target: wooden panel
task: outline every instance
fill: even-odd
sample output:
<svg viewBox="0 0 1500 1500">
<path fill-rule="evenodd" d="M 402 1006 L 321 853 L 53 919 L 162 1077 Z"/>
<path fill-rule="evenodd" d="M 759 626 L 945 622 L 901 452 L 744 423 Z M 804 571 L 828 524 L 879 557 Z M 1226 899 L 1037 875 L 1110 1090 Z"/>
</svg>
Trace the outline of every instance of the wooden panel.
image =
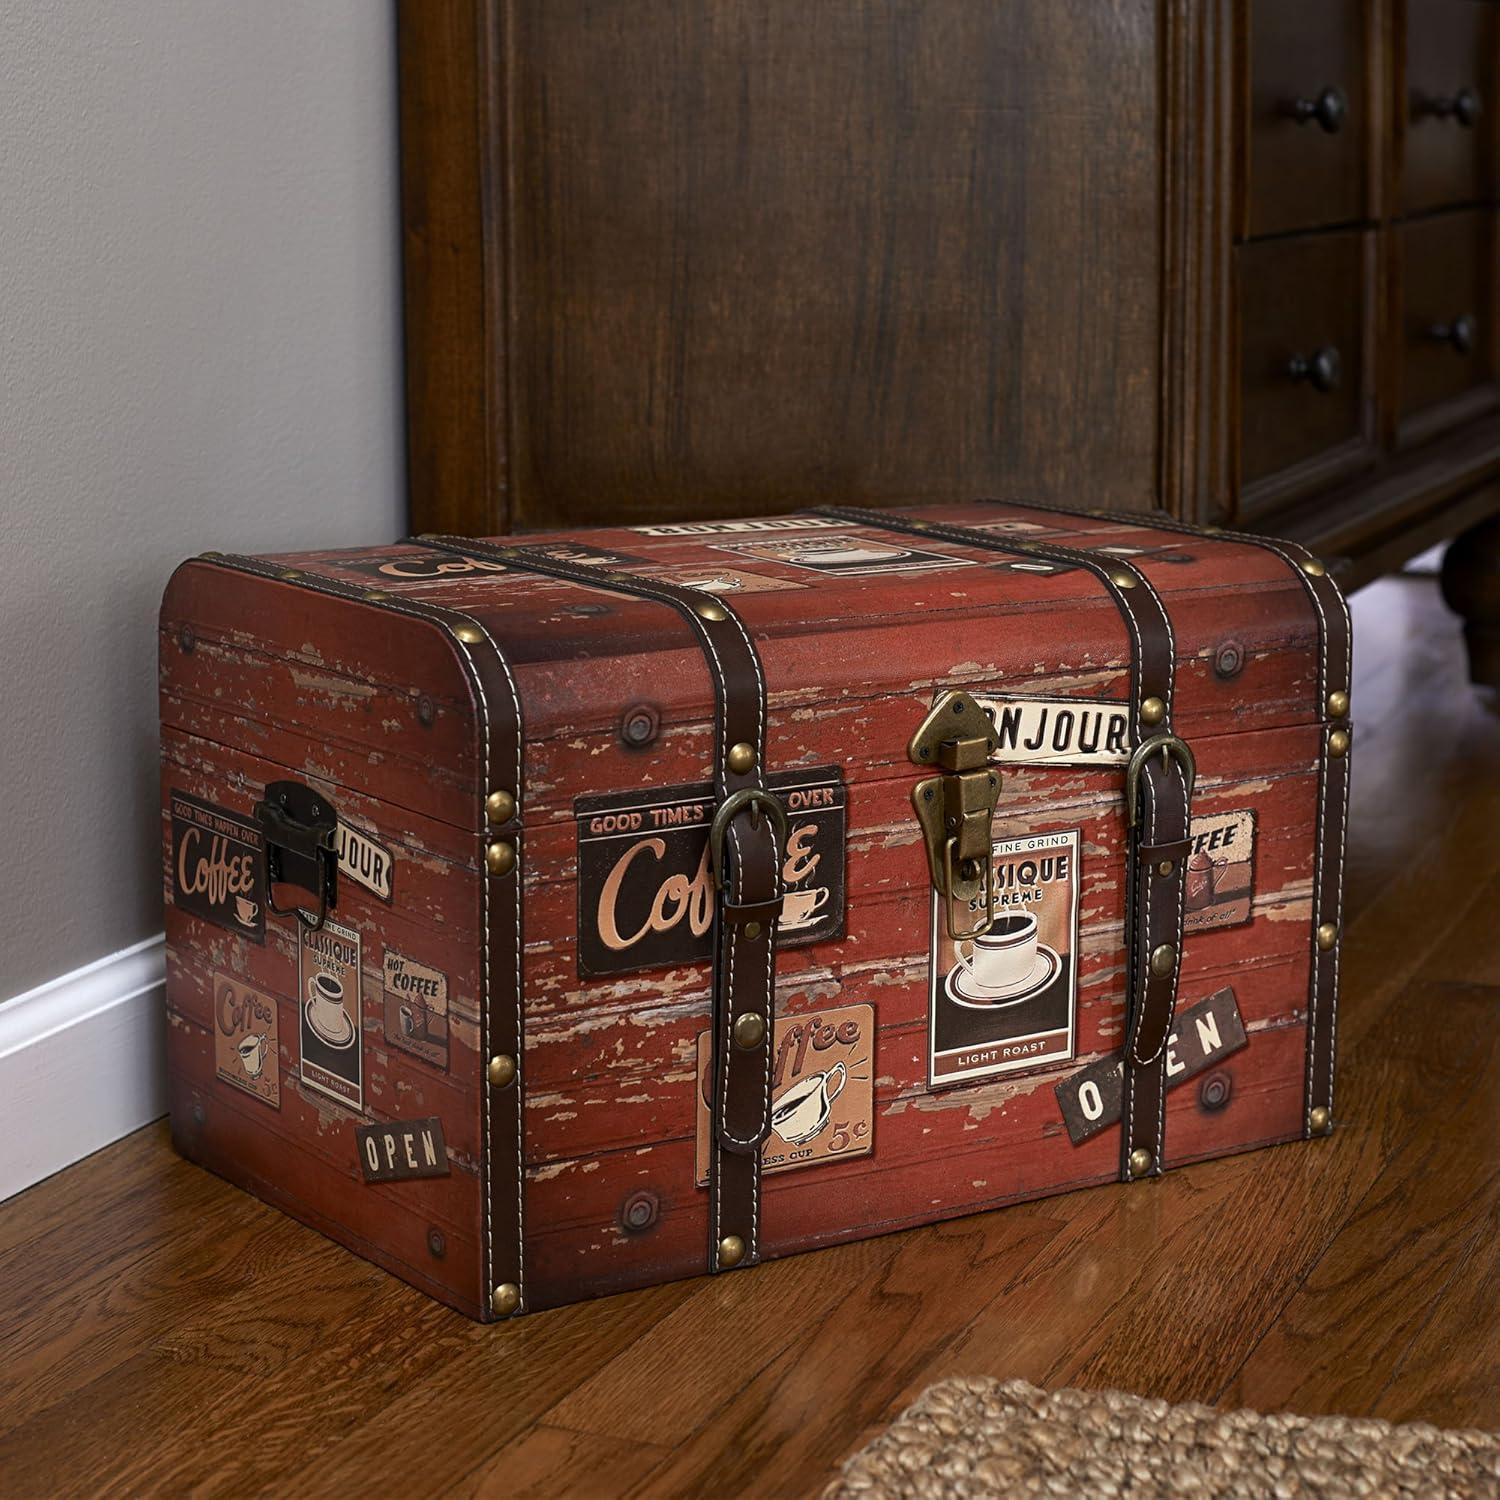
<svg viewBox="0 0 1500 1500">
<path fill-rule="evenodd" d="M 1368 4 L 1359 0 L 1248 0 L 1248 75 L 1246 132 L 1248 159 L 1246 222 L 1250 236 L 1352 222 L 1369 216 L 1368 157 L 1375 146 L 1368 88 Z"/>
<path fill-rule="evenodd" d="M 1405 87 L 1398 108 L 1405 127 L 1400 202 L 1407 213 L 1490 198 L 1495 192 L 1493 141 L 1500 100 L 1496 93 L 1497 32 L 1495 8 L 1482 0 L 1407 0 Z"/>
<path fill-rule="evenodd" d="M 1366 236 L 1345 231 L 1243 246 L 1238 250 L 1241 357 L 1241 481 L 1253 505 L 1255 483 L 1313 461 L 1359 450 L 1372 415 L 1366 393 L 1368 281 Z"/>
<path fill-rule="evenodd" d="M 677 0 L 645 7 L 620 0 L 499 0 L 481 6 L 477 36 L 426 18 L 442 5 L 405 7 L 402 36 L 441 30 L 407 58 L 410 91 L 425 122 L 454 48 L 479 54 L 479 125 L 462 94 L 449 107 L 454 147 L 472 159 L 467 199 L 420 235 L 407 268 L 426 300 L 409 336 L 424 352 L 413 384 L 413 488 L 418 529 L 485 484 L 490 522 L 469 529 L 787 510 L 813 500 L 1025 489 L 1038 496 L 1148 507 L 1157 495 L 1161 180 L 1158 161 L 1157 7 L 1153 0 L 1015 0 L 999 8 L 956 0 L 848 0 L 812 7 L 789 0 Z M 482 469 L 480 450 L 498 442 L 510 450 Z M 415 135 L 408 180 L 421 180 L 421 156 Z M 432 221 L 436 187 L 419 204 Z"/>
<path fill-rule="evenodd" d="M 1403 438 L 1420 438 L 1468 413 L 1461 399 L 1493 379 L 1494 245 L 1495 217 L 1489 211 L 1466 211 L 1403 225 L 1399 230 L 1400 315 L 1396 331 Z"/>
</svg>

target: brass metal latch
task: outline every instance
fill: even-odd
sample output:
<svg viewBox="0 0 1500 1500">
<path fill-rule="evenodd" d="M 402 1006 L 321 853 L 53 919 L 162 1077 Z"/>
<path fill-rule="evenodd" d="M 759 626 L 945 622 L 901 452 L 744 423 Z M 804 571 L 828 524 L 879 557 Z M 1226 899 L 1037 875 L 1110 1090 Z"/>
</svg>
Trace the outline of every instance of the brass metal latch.
<svg viewBox="0 0 1500 1500">
<path fill-rule="evenodd" d="M 995 920 L 996 894 L 992 854 L 992 822 L 1001 787 L 1001 773 L 988 762 L 997 745 L 993 721 L 966 691 L 943 692 L 908 744 L 908 755 L 916 765 L 937 768 L 940 773 L 918 782 L 911 798 L 926 845 L 933 887 L 944 900 L 946 930 L 957 941 L 988 931 Z M 962 930 L 954 925 L 955 907 L 978 914 Z"/>
</svg>

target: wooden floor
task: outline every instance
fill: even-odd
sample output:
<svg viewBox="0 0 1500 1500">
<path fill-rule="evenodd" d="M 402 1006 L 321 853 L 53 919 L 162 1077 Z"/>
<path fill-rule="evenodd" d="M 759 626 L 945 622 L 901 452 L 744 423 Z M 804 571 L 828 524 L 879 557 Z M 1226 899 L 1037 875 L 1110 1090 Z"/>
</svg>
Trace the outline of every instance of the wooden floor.
<svg viewBox="0 0 1500 1500">
<path fill-rule="evenodd" d="M 586 1495 L 816 1492 L 838 1463 L 935 1378 L 971 1372 L 1303 1413 L 1342 1412 L 1500 1428 L 1500 716 L 1465 684 L 1457 630 L 1429 578 L 1382 581 L 1357 599 L 1356 746 L 1337 1131 L 1332 1139 L 1200 1165 L 1135 1188 L 1102 1188 L 767 1265 L 750 1274 L 676 1284 L 485 1329 L 470 1324 L 171 1154 L 163 1126 L 147 1128 L 0 1207 L 0 1494 L 243 1492 Z"/>
</svg>

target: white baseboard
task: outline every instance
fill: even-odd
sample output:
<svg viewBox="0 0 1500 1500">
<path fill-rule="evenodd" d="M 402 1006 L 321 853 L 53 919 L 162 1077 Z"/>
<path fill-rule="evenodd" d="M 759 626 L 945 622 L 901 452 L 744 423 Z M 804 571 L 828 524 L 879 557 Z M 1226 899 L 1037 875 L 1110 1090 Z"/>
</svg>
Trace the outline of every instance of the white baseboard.
<svg viewBox="0 0 1500 1500">
<path fill-rule="evenodd" d="M 166 1112 L 164 1016 L 165 937 L 157 935 L 0 1004 L 0 1202 Z"/>
</svg>

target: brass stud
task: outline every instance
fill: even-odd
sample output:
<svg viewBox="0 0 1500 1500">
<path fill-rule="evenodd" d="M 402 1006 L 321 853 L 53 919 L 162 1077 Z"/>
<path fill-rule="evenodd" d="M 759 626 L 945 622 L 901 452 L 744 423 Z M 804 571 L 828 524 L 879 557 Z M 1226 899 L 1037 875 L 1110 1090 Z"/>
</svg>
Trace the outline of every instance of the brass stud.
<svg viewBox="0 0 1500 1500">
<path fill-rule="evenodd" d="M 383 591 L 377 590 L 367 590 L 362 596 L 366 601 L 373 602 L 380 602 L 389 598 L 389 595 Z"/>
<path fill-rule="evenodd" d="M 486 818 L 491 825 L 498 825 L 507 822 L 514 816 L 516 805 L 514 796 L 508 791 L 498 789 L 489 793 L 485 802 Z"/>
<path fill-rule="evenodd" d="M 1337 690 L 1330 693 L 1327 700 L 1327 711 L 1330 717 L 1341 718 L 1348 716 L 1350 705 L 1350 698 L 1347 692 Z"/>
<path fill-rule="evenodd" d="M 1130 1152 L 1129 1159 L 1129 1167 L 1132 1177 L 1142 1177 L 1150 1172 L 1154 1163 L 1153 1153 L 1149 1149 L 1142 1147 L 1137 1147 Z"/>
<path fill-rule="evenodd" d="M 736 1019 L 733 1029 L 733 1037 L 736 1047 L 749 1051 L 758 1048 L 765 1039 L 766 1027 L 762 1017 L 753 1013 L 746 1013 Z"/>
<path fill-rule="evenodd" d="M 729 770 L 737 774 L 746 774 L 756 765 L 756 753 L 754 747 L 746 742 L 740 742 L 733 745 L 727 752 L 726 761 Z"/>
<path fill-rule="evenodd" d="M 740 1236 L 731 1234 L 720 1240 L 718 1248 L 718 1263 L 721 1268 L 732 1268 L 740 1263 L 743 1258 L 745 1249 L 744 1242 Z"/>
<path fill-rule="evenodd" d="M 289 568 L 280 571 L 277 576 L 282 580 L 291 581 L 302 579 L 303 575 L 299 570 Z"/>
<path fill-rule="evenodd" d="M 1316 933 L 1316 940 L 1319 950 L 1326 952 L 1331 950 L 1336 944 L 1338 937 L 1338 928 L 1336 924 L 1331 922 L 1325 922 L 1318 927 Z"/>
<path fill-rule="evenodd" d="M 502 876 L 511 872 L 516 862 L 516 849 L 514 843 L 507 841 L 497 841 L 489 844 L 486 853 L 486 866 L 489 873 L 495 876 Z"/>
<path fill-rule="evenodd" d="M 1163 700 L 1155 696 L 1150 696 L 1143 700 L 1140 706 L 1139 715 L 1142 723 L 1149 726 L 1159 724 L 1165 716 L 1165 706 Z"/>
<path fill-rule="evenodd" d="M 727 617 L 727 612 L 723 606 L 714 600 L 706 600 L 694 606 L 695 612 L 702 619 L 713 622 L 724 621 Z"/>
<path fill-rule="evenodd" d="M 467 644 L 477 644 L 484 639 L 483 633 L 477 626 L 467 623 L 463 623 L 453 627 L 452 633 L 456 639 Z"/>
<path fill-rule="evenodd" d="M 1330 1110 L 1325 1106 L 1314 1106 L 1309 1112 L 1308 1122 L 1311 1133 L 1315 1135 L 1324 1135 L 1330 1133 L 1332 1123 Z"/>
<path fill-rule="evenodd" d="M 762 923 L 753 920 L 746 923 L 743 931 L 746 938 L 750 940 L 754 940 L 759 938 L 762 932 Z"/>
<path fill-rule="evenodd" d="M 1158 875 L 1164 878 L 1172 875 L 1175 867 L 1174 862 L 1170 860 L 1164 860 L 1159 863 L 1157 870 Z"/>
<path fill-rule="evenodd" d="M 1326 566 L 1316 558 L 1310 558 L 1302 561 L 1299 565 L 1302 571 L 1310 577 L 1323 577 L 1326 573 Z"/>
<path fill-rule="evenodd" d="M 496 1315 L 506 1316 L 514 1312 L 520 1304 L 520 1290 L 516 1284 L 507 1282 L 496 1286 L 492 1294 L 491 1301 L 492 1310 Z"/>
<path fill-rule="evenodd" d="M 490 1059 L 487 1069 L 487 1081 L 496 1088 L 504 1088 L 513 1083 L 517 1075 L 517 1066 L 514 1058 L 508 1055 L 498 1055 Z"/>
<path fill-rule="evenodd" d="M 1158 977 L 1164 977 L 1172 973 L 1176 963 L 1177 953 L 1175 946 L 1168 944 L 1162 944 L 1153 950 L 1150 956 L 1149 965 L 1152 974 Z"/>
<path fill-rule="evenodd" d="M 1111 583 L 1118 589 L 1126 590 L 1136 587 L 1138 581 L 1135 575 L 1122 571 L 1115 571 L 1109 575 Z"/>
<path fill-rule="evenodd" d="M 1330 734 L 1328 740 L 1328 749 L 1331 756 L 1339 758 L 1346 754 L 1350 746 L 1350 733 L 1343 729 L 1337 729 Z"/>
</svg>

